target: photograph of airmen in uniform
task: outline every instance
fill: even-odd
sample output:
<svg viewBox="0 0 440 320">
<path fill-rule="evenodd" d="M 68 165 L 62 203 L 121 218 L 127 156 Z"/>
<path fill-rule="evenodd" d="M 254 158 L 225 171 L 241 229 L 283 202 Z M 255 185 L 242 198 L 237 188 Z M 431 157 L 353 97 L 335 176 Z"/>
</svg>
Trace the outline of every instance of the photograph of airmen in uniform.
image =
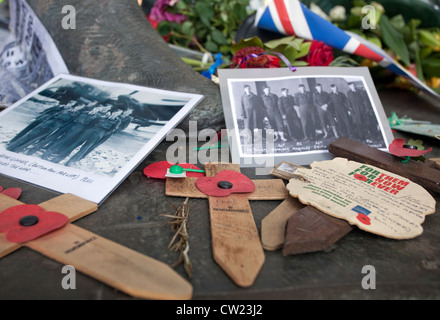
<svg viewBox="0 0 440 320">
<path fill-rule="evenodd" d="M 348 137 L 373 147 L 382 148 L 386 146 L 374 104 L 369 96 L 362 77 L 344 77 L 340 76 L 322 77 L 313 77 L 310 76 L 271 80 L 239 80 L 232 82 L 231 89 L 232 111 L 236 120 L 236 128 L 241 132 L 240 137 L 242 152 L 246 154 L 270 153 L 265 147 L 265 140 L 269 131 L 273 138 L 273 153 L 278 154 L 304 152 L 319 150 L 327 150 L 330 143 L 340 137 Z"/>
<path fill-rule="evenodd" d="M 0 119 L 0 133 L 2 137 L 0 148 L 19 154 L 23 154 L 66 166 L 103 175 L 112 176 L 121 168 L 189 101 L 186 97 L 182 98 L 128 88 L 109 87 L 68 79 L 59 79 L 48 87 L 30 97 Z"/>
</svg>

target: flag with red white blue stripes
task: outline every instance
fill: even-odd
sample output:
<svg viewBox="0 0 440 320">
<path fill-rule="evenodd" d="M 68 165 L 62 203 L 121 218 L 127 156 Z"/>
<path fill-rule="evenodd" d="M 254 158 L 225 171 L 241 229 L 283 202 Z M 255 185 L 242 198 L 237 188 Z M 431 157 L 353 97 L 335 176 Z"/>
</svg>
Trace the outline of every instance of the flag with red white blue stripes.
<svg viewBox="0 0 440 320">
<path fill-rule="evenodd" d="M 386 68 L 401 76 L 404 76 L 414 84 L 440 98 L 438 94 L 430 88 L 374 44 L 354 34 L 344 31 L 325 19 L 310 10 L 302 3 L 298 0 L 272 0 L 266 7 L 257 14 L 256 23 L 257 27 L 285 35 L 293 35 L 308 40 L 314 40 L 321 41 L 330 46 L 347 53 L 364 57 L 376 62 L 381 66 Z"/>
</svg>

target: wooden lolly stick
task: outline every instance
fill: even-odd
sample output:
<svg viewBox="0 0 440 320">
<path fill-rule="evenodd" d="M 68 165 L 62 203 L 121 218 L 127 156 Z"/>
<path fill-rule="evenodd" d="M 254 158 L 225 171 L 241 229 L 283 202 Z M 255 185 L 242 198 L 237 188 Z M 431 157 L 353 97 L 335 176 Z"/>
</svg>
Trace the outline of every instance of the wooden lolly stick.
<svg viewBox="0 0 440 320">
<path fill-rule="evenodd" d="M 281 249 L 284 245 L 285 241 L 285 235 L 287 222 L 289 218 L 303 208 L 305 206 L 295 198 L 290 196 L 285 200 L 277 207 L 266 216 L 261 222 L 261 239 L 264 250 L 273 251 Z"/>
<path fill-rule="evenodd" d="M 402 162 L 403 158 L 395 156 L 391 154 L 372 147 L 367 146 L 357 141 L 347 138 L 339 138 L 330 144 L 329 151 L 336 156 L 341 157 L 371 165 L 397 174 L 401 176 L 405 177 L 422 186 L 433 191 L 440 193 L 440 172 L 435 161 L 426 160 L 425 162 L 417 161 L 411 159 L 406 163 Z"/>
<path fill-rule="evenodd" d="M 78 270 L 113 287 L 134 297 L 150 299 L 190 299 L 192 295 L 192 286 L 170 267 L 163 263 L 116 243 L 101 237 L 93 233 L 71 224 L 67 224 L 66 226 L 27 243 L 25 245 L 55 260 L 67 265 L 72 265 Z"/>
</svg>

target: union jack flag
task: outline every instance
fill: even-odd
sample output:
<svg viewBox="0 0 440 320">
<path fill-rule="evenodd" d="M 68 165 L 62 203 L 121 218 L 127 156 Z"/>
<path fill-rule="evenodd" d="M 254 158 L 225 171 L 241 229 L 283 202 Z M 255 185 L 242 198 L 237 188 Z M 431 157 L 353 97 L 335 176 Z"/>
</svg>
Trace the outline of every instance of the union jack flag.
<svg viewBox="0 0 440 320">
<path fill-rule="evenodd" d="M 374 44 L 350 32 L 344 31 L 325 19 L 310 10 L 302 3 L 298 0 L 272 0 L 264 9 L 258 12 L 255 23 L 257 27 L 285 35 L 293 35 L 308 40 L 316 40 L 321 41 L 332 47 L 347 53 L 361 56 L 376 62 L 381 66 L 386 68 L 401 76 L 404 76 L 414 84 L 434 95 L 440 98 L 438 94 L 402 66 L 381 49 Z"/>
</svg>

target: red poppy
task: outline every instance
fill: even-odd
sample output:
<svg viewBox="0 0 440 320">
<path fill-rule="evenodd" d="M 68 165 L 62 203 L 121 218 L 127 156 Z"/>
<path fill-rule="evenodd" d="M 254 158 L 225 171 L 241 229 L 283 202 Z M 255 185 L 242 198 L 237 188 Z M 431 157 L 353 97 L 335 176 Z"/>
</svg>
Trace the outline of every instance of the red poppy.
<svg viewBox="0 0 440 320">
<path fill-rule="evenodd" d="M 164 179 L 166 179 L 167 168 L 168 169 L 175 164 L 172 163 L 167 161 L 160 161 L 155 163 L 151 164 L 144 168 L 143 173 L 147 176 L 151 178 Z M 201 177 L 205 176 L 205 174 L 200 172 L 191 172 L 189 171 L 185 173 L 187 177 Z M 181 163 L 178 165 L 185 169 L 192 169 L 201 170 L 196 166 L 191 164 L 185 163 Z"/>
<path fill-rule="evenodd" d="M 367 181 L 367 177 L 363 175 L 359 174 L 354 174 L 354 178 L 356 178 L 358 180 L 363 181 Z"/>
<path fill-rule="evenodd" d="M 332 62 L 334 58 L 332 48 L 321 41 L 313 40 L 310 48 L 308 53 L 305 57 L 305 61 L 309 63 L 310 66 L 327 66 Z"/>
<path fill-rule="evenodd" d="M 370 225 L 371 223 L 370 219 L 367 215 L 363 214 L 358 214 L 356 218 L 361 222 L 366 225 Z"/>
<path fill-rule="evenodd" d="M 264 54 L 263 48 L 256 46 L 251 46 L 240 49 L 232 58 L 232 62 L 231 67 L 234 68 L 236 67 L 241 68 L 280 68 L 280 58 L 268 54 Z"/>
<path fill-rule="evenodd" d="M 432 147 L 428 148 L 430 149 L 421 150 L 405 147 L 405 139 L 394 139 L 390 145 L 389 146 L 389 150 L 391 154 L 401 157 L 418 157 L 431 151 Z"/>
<path fill-rule="evenodd" d="M 18 199 L 20 197 L 22 190 L 19 188 L 12 188 L 4 189 L 2 188 L 4 187 L 0 186 L 0 193 L 1 193 L 15 199 Z"/>
<path fill-rule="evenodd" d="M 196 180 L 196 185 L 199 190 L 203 193 L 209 196 L 223 197 L 231 194 L 232 193 L 250 193 L 255 190 L 255 186 L 253 182 L 246 176 L 238 172 L 229 170 L 225 170 L 220 172 L 214 177 L 203 177 Z"/>
<path fill-rule="evenodd" d="M 64 226 L 68 222 L 68 218 L 65 215 L 55 212 L 46 211 L 37 205 L 28 204 L 24 204 L 11 207 L 0 213 L 0 233 L 6 233 L 6 239 L 11 242 L 20 243 L 26 242 L 37 238 L 49 232 Z"/>
</svg>

